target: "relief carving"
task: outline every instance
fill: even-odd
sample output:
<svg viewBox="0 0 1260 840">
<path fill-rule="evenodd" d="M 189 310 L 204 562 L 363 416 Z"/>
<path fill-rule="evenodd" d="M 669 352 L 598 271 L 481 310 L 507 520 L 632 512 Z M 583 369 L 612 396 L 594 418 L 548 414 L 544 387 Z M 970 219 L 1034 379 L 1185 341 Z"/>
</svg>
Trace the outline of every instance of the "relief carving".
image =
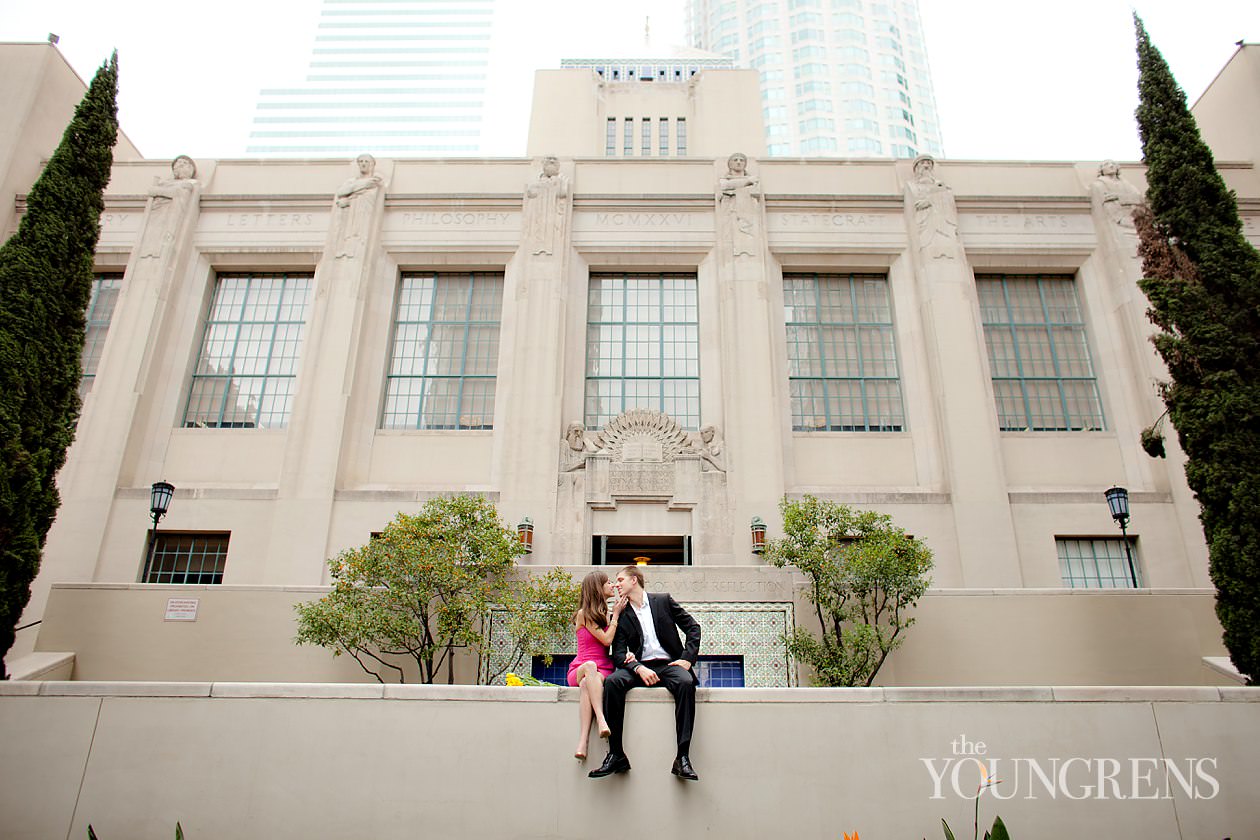
<svg viewBox="0 0 1260 840">
<path fill-rule="evenodd" d="M 723 448 L 723 441 L 719 431 L 716 426 L 709 424 L 702 427 L 700 431 L 690 436 L 690 450 L 702 458 L 702 469 L 709 471 L 715 470 L 721 472 L 725 472 L 724 460 L 722 456 Z"/>
<path fill-rule="evenodd" d="M 927 260 L 954 259 L 959 252 L 957 208 L 952 190 L 935 176 L 933 158 L 925 154 L 915 159 L 913 166 L 914 178 L 906 185 L 907 201 L 913 207 L 919 250 Z"/>
<path fill-rule="evenodd" d="M 602 447 L 602 441 L 598 433 L 589 435 L 585 430 L 584 423 L 574 422 L 568 425 L 561 448 L 561 470 L 566 473 L 585 467 L 588 455 L 600 451 Z"/>
<path fill-rule="evenodd" d="M 356 158 L 358 175 L 346 180 L 335 192 L 332 225 L 335 259 L 354 258 L 358 256 L 371 231 L 372 218 L 375 209 L 377 192 L 384 184 L 383 179 L 374 173 L 376 162 L 372 155 L 365 153 Z"/>
<path fill-rule="evenodd" d="M 1090 187 L 1091 200 L 1102 209 L 1104 216 L 1123 232 L 1127 234 L 1136 235 L 1132 212 L 1144 203 L 1143 194 L 1135 187 L 1121 178 L 1119 165 L 1113 161 L 1107 160 L 1100 165 L 1097 177 Z"/>
<path fill-rule="evenodd" d="M 737 257 L 745 255 L 752 256 L 758 254 L 759 227 L 761 215 L 761 191 L 758 177 L 750 175 L 747 171 L 748 160 L 746 155 L 736 152 L 728 158 L 728 170 L 725 176 L 718 179 L 716 196 L 719 213 L 726 217 L 726 228 L 731 238 L 731 253 Z"/>
<path fill-rule="evenodd" d="M 172 177 L 168 179 L 155 178 L 149 193 L 149 202 L 145 225 L 138 250 L 140 259 L 161 259 L 167 255 L 181 225 L 185 214 L 199 202 L 200 183 L 195 179 L 196 165 L 188 155 L 179 155 L 171 163 Z"/>
<path fill-rule="evenodd" d="M 560 171 L 560 165 L 556 156 L 547 156 L 542 159 L 542 170 L 539 177 L 526 186 L 523 209 L 524 223 L 524 239 L 531 255 L 553 255 L 558 243 L 563 243 L 567 217 L 570 191 L 568 180 Z"/>
</svg>

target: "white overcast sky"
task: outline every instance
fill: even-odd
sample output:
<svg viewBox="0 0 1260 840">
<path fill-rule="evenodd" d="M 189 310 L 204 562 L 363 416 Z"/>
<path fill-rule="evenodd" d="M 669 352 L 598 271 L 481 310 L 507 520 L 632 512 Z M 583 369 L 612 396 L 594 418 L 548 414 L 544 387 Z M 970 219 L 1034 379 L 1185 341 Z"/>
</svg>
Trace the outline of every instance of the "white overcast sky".
<svg viewBox="0 0 1260 840">
<path fill-rule="evenodd" d="M 1260 0 L 920 0 L 947 158 L 1041 160 L 1139 159 L 1140 151 L 1132 116 L 1136 103 L 1136 75 L 1131 12 L 1136 9 L 1193 103 L 1235 50 L 1235 41 L 1260 42 Z M 241 156 L 260 87 L 287 87 L 304 77 L 321 0 L 222 0 L 201 4 L 147 0 L 0 0 L 0 41 L 43 41 L 51 31 L 59 34 L 61 51 L 85 81 L 116 46 L 120 55 L 120 118 L 125 131 L 148 158 Z M 506 57 L 527 80 L 538 67 L 554 67 L 559 57 L 632 52 L 643 43 L 644 17 L 650 17 L 654 43 L 683 43 L 682 0 L 499 0 L 509 6 L 518 48 Z M 502 133 L 508 140 L 501 154 L 524 154 L 526 101 L 522 101 Z"/>
</svg>

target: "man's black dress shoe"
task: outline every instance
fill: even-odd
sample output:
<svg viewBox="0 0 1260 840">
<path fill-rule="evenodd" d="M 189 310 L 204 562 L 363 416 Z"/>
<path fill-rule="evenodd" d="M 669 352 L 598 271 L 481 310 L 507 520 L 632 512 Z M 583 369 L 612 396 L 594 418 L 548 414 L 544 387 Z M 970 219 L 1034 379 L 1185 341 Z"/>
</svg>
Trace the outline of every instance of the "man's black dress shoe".
<svg viewBox="0 0 1260 840">
<path fill-rule="evenodd" d="M 675 759 L 671 770 L 672 774 L 684 780 L 693 781 L 698 781 L 698 777 L 691 765 L 688 756 L 681 756 Z"/>
<path fill-rule="evenodd" d="M 624 773 L 630 770 L 631 766 L 626 756 L 624 755 L 609 753 L 604 760 L 600 767 L 589 772 L 588 778 L 601 778 L 616 773 Z"/>
</svg>

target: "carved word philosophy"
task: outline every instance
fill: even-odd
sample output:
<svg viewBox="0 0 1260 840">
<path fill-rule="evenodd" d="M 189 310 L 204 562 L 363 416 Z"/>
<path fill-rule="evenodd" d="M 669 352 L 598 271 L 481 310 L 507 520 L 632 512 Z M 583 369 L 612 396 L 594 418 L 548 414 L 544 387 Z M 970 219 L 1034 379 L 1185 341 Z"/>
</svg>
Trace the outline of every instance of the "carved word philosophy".
<svg viewBox="0 0 1260 840">
<path fill-rule="evenodd" d="M 405 225 L 422 226 L 429 225 L 452 226 L 475 226 L 494 225 L 498 226 L 507 225 L 511 214 L 504 212 L 420 212 L 402 214 L 402 220 Z"/>
</svg>

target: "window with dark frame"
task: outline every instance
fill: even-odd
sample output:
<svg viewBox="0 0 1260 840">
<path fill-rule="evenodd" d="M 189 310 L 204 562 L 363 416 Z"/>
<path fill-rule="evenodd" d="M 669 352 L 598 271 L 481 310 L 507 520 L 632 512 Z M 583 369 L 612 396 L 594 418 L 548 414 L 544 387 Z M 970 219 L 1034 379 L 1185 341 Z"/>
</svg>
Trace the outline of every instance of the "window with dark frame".
<svg viewBox="0 0 1260 840">
<path fill-rule="evenodd" d="M 976 285 L 1000 428 L 1004 431 L 1064 431 L 1105 428 L 1105 419 L 1074 277 L 1047 275 L 976 275 Z"/>
<path fill-rule="evenodd" d="M 405 273 L 399 280 L 392 347 L 381 418 L 381 429 L 490 429 L 493 425 L 504 275 L 490 272 L 428 273 Z"/>
<path fill-rule="evenodd" d="M 901 431 L 904 427 L 904 411 L 901 394 L 890 297 L 887 280 L 883 275 L 849 274 L 784 274 L 783 281 L 791 406 L 794 431 Z"/>
<path fill-rule="evenodd" d="M 203 428 L 284 428 L 288 424 L 295 385 L 313 276 L 309 274 L 225 274 L 217 276 L 186 407 L 183 426 Z"/>
<path fill-rule="evenodd" d="M 222 584 L 230 532 L 208 532 L 150 531 L 151 548 L 147 555 L 140 582 L 166 584 Z"/>
<path fill-rule="evenodd" d="M 79 389 L 80 398 L 85 397 L 93 388 L 97 370 L 121 286 L 123 274 L 99 273 L 93 277 L 90 300 L 85 315 L 85 340 L 82 356 L 82 376 Z"/>
</svg>

